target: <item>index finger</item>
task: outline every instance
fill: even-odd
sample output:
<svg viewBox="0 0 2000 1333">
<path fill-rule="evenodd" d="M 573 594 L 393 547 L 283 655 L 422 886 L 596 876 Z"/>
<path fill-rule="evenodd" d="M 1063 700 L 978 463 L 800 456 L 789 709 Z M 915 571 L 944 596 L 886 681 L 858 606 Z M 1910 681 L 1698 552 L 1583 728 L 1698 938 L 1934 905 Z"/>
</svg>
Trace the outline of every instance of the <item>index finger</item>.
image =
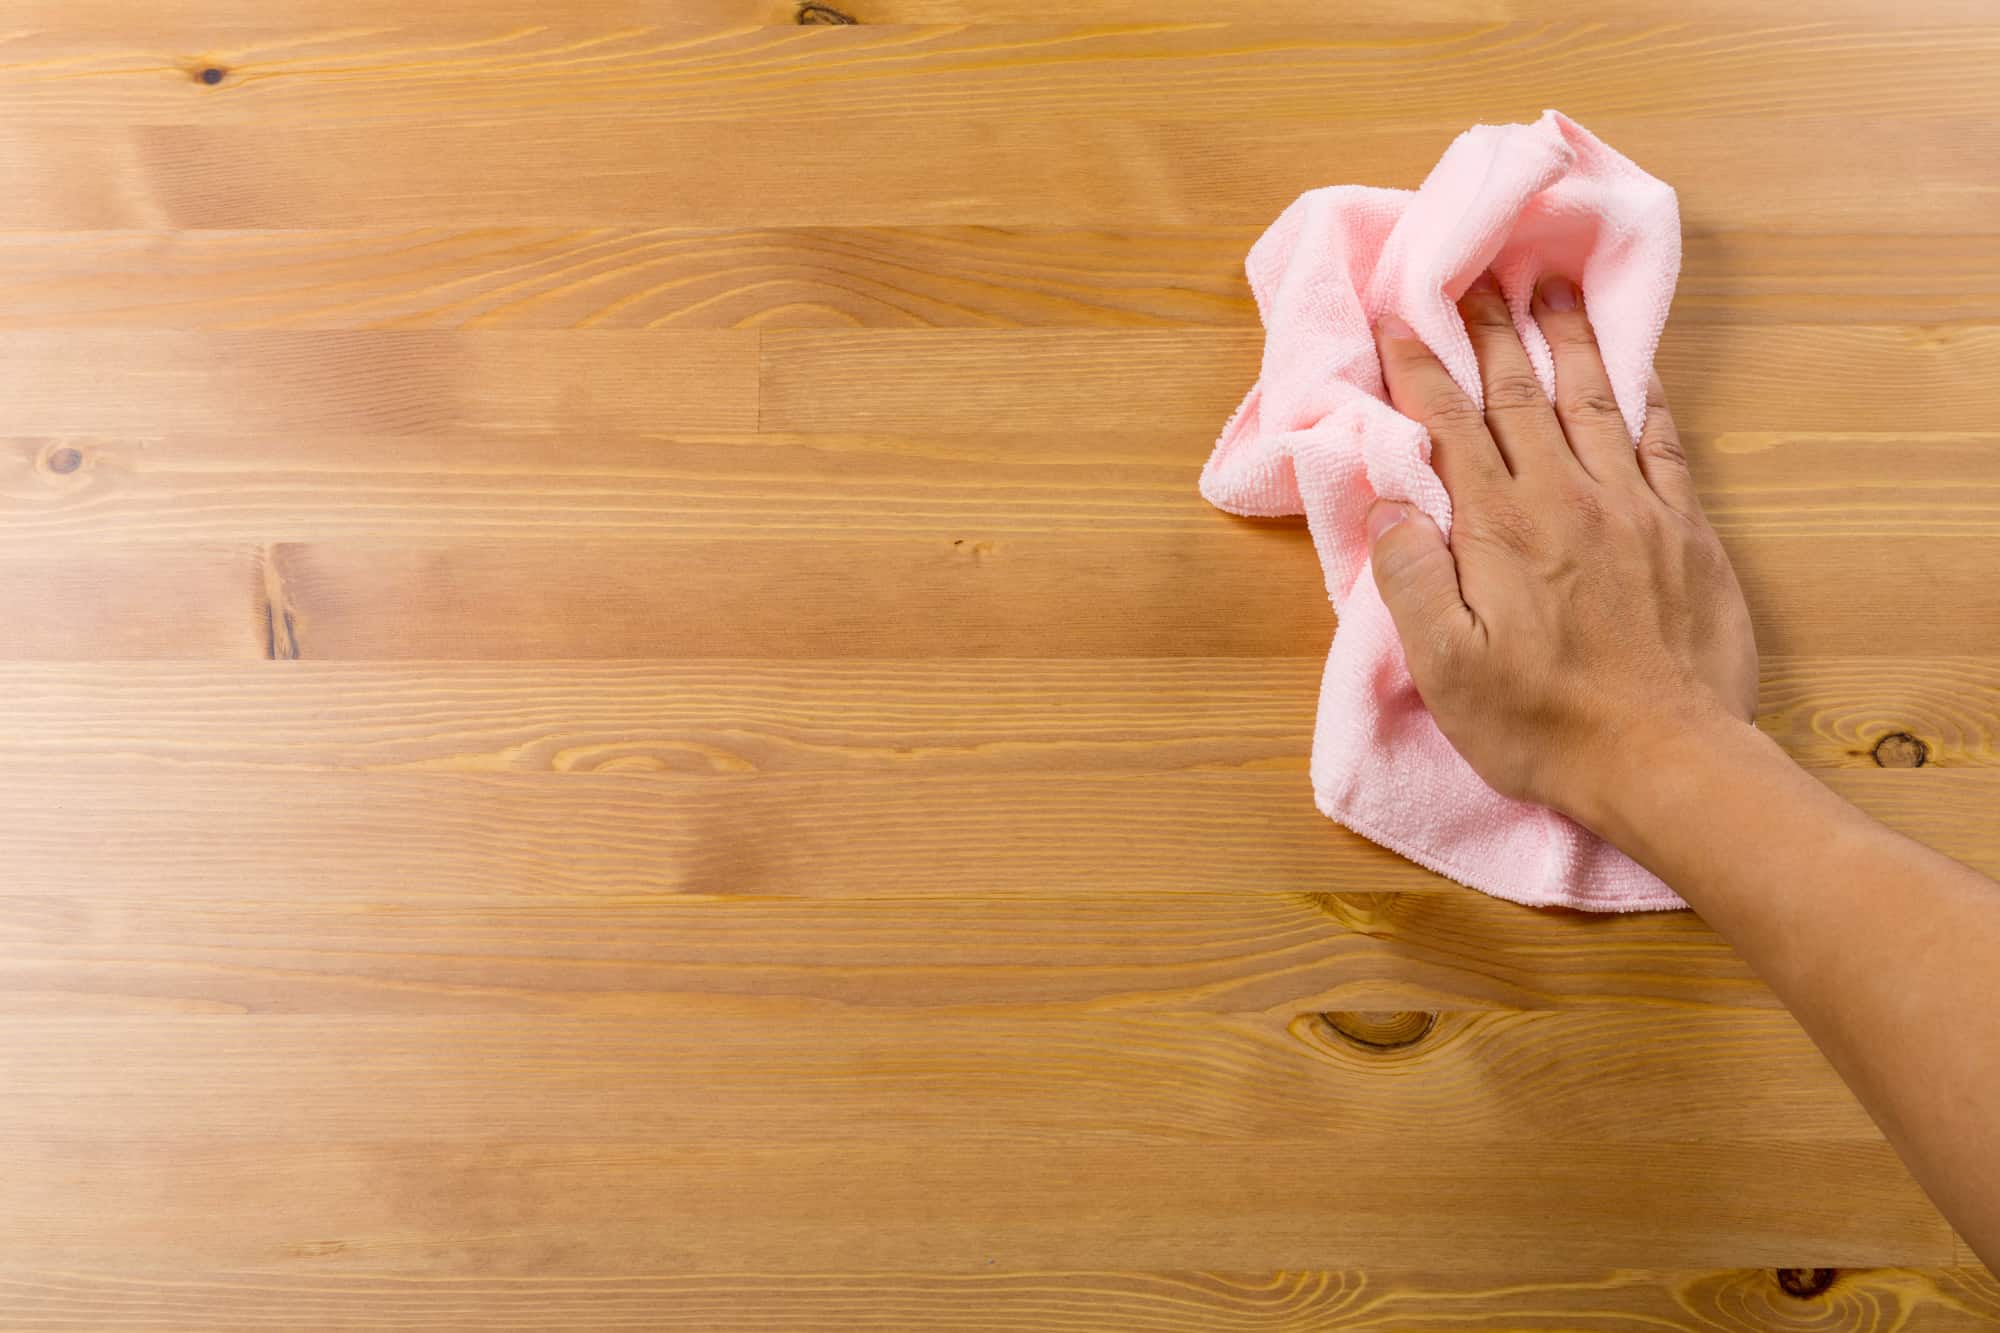
<svg viewBox="0 0 2000 1333">
<path fill-rule="evenodd" d="M 1507 465 L 1487 426 L 1483 411 L 1453 380 L 1432 352 L 1400 318 L 1389 314 L 1378 323 L 1376 335 L 1383 376 L 1391 404 L 1399 412 L 1425 426 L 1432 440 L 1432 466 L 1455 501 L 1471 489 L 1501 483 L 1510 477 Z"/>
</svg>

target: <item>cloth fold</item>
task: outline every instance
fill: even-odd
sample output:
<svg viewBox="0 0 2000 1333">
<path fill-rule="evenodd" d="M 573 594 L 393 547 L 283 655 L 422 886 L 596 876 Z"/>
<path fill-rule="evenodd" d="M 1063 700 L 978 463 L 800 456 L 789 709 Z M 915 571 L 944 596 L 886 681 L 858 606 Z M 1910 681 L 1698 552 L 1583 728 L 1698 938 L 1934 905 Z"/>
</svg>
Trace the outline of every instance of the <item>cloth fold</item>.
<svg viewBox="0 0 2000 1333">
<path fill-rule="evenodd" d="M 1245 267 L 1267 333 L 1260 376 L 1226 426 L 1201 476 L 1201 494 L 1224 511 L 1259 517 L 1305 514 L 1338 621 L 1323 678 L 1310 769 L 1316 803 L 1325 814 L 1356 832 L 1464 885 L 1520 903 L 1613 912 L 1685 906 L 1665 885 L 1595 836 L 1553 811 L 1506 798 L 1485 785 L 1444 738 L 1413 687 L 1396 632 L 1369 570 L 1365 515 L 1376 496 L 1418 505 L 1449 534 L 1451 501 L 1433 469 L 1427 432 L 1386 403 L 1372 328 L 1391 311 L 1407 321 L 1474 401 L 1483 401 L 1477 364 L 1455 301 L 1482 271 L 1493 271 L 1543 388 L 1554 395 L 1551 353 L 1530 312 L 1530 295 L 1543 275 L 1560 274 L 1578 282 L 1625 423 L 1636 441 L 1644 422 L 1646 384 L 1678 276 L 1681 234 L 1674 191 L 1552 109 L 1531 125 L 1476 126 L 1457 137 L 1417 191 L 1341 186 L 1312 190 L 1290 205 L 1251 248 Z"/>
</svg>

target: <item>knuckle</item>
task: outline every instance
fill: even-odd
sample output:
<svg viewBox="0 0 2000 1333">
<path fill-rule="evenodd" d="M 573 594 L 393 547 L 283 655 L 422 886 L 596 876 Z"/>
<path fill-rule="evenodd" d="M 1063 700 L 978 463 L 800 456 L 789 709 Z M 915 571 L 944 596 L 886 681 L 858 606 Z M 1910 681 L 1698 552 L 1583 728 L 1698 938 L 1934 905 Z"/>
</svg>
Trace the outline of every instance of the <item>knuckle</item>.
<svg viewBox="0 0 2000 1333">
<path fill-rule="evenodd" d="M 1530 372 L 1507 372 L 1495 376 L 1486 386 L 1487 410 L 1491 412 L 1507 412 L 1547 405 L 1547 398 L 1538 379 Z"/>
<path fill-rule="evenodd" d="M 1592 388 L 1580 390 L 1564 396 L 1564 409 L 1566 414 L 1579 419 L 1598 419 L 1611 420 L 1621 418 L 1621 413 L 1615 397 L 1607 390 Z"/>
<path fill-rule="evenodd" d="M 1719 577 L 1733 578 L 1733 569 L 1726 552 L 1713 532 L 1703 523 L 1697 522 L 1689 527 L 1689 552 L 1694 568 L 1712 582 Z"/>
<path fill-rule="evenodd" d="M 1459 433 L 1471 429 L 1483 429 L 1484 421 L 1483 414 L 1475 403 L 1454 385 L 1436 388 L 1427 395 L 1421 405 L 1421 421 L 1435 433 Z"/>
<path fill-rule="evenodd" d="M 1579 488 L 1568 497 L 1567 512 L 1575 523 L 1589 531 L 1599 531 L 1609 526 L 1612 519 L 1611 513 L 1601 497 L 1595 492 Z"/>
<path fill-rule="evenodd" d="M 1641 438 L 1639 448 L 1650 460 L 1678 467 L 1685 468 L 1688 462 L 1685 448 L 1680 439 L 1669 423 L 1657 423 L 1650 418 Z"/>
<path fill-rule="evenodd" d="M 1624 505 L 1621 509 L 1622 520 L 1645 542 L 1654 544 L 1666 539 L 1670 532 L 1667 521 L 1673 517 L 1672 512 L 1654 503 L 1637 503 Z"/>
</svg>

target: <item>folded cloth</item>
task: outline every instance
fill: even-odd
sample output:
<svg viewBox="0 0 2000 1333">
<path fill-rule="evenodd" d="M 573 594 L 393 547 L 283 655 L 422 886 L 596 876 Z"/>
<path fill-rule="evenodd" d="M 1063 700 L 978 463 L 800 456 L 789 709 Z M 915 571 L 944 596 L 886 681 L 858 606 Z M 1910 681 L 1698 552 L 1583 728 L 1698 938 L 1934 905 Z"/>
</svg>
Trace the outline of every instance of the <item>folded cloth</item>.
<svg viewBox="0 0 2000 1333">
<path fill-rule="evenodd" d="M 1451 747 L 1421 702 L 1370 567 L 1364 516 L 1376 496 L 1414 504 L 1450 533 L 1451 500 L 1431 467 L 1428 432 L 1387 405 L 1372 328 L 1392 311 L 1408 323 L 1474 401 L 1483 402 L 1477 362 L 1454 302 L 1483 270 L 1493 271 L 1543 388 L 1553 395 L 1554 363 L 1529 307 L 1536 282 L 1551 272 L 1577 281 L 1627 427 L 1636 441 L 1644 421 L 1646 383 L 1678 275 L 1680 240 L 1675 193 L 1565 116 L 1550 110 L 1532 125 L 1476 126 L 1458 137 L 1416 192 L 1349 185 L 1313 190 L 1297 199 L 1251 248 L 1245 267 L 1267 332 L 1260 377 L 1226 426 L 1201 476 L 1202 495 L 1223 510 L 1249 516 L 1305 515 L 1338 620 L 1323 679 L 1310 768 L 1317 806 L 1337 822 L 1429 869 L 1502 899 L 1606 912 L 1685 906 L 1663 883 L 1566 817 L 1493 792 Z"/>
</svg>

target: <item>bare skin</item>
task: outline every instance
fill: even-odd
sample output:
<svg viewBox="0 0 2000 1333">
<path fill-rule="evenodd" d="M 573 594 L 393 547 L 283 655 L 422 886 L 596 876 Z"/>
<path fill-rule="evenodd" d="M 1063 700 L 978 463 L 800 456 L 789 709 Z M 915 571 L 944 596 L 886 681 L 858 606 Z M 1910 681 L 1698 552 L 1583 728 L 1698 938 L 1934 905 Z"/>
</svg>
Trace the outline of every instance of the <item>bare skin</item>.
<svg viewBox="0 0 2000 1333">
<path fill-rule="evenodd" d="M 1417 510 L 1379 500 L 1369 515 L 1375 577 L 1399 629 L 1416 686 L 1447 737 L 1492 787 L 1569 814 L 1661 877 L 1735 947 L 1787 1005 L 1853 1089 L 1942 1212 L 1988 1266 L 2000 1272 L 2000 884 L 1884 827 L 1816 782 L 1753 726 L 1758 665 L 1748 612 L 1727 558 L 1703 514 L 1657 380 L 1640 445 L 1632 448 L 1575 286 L 1556 277 L 1537 292 L 1532 311 L 1556 354 L 1557 403 L 1544 397 L 1498 291 L 1484 278 L 1459 303 L 1482 368 L 1483 413 L 1401 321 L 1385 319 L 1377 337 L 1391 402 L 1431 431 L 1434 464 L 1454 501 L 1450 542 Z"/>
</svg>

